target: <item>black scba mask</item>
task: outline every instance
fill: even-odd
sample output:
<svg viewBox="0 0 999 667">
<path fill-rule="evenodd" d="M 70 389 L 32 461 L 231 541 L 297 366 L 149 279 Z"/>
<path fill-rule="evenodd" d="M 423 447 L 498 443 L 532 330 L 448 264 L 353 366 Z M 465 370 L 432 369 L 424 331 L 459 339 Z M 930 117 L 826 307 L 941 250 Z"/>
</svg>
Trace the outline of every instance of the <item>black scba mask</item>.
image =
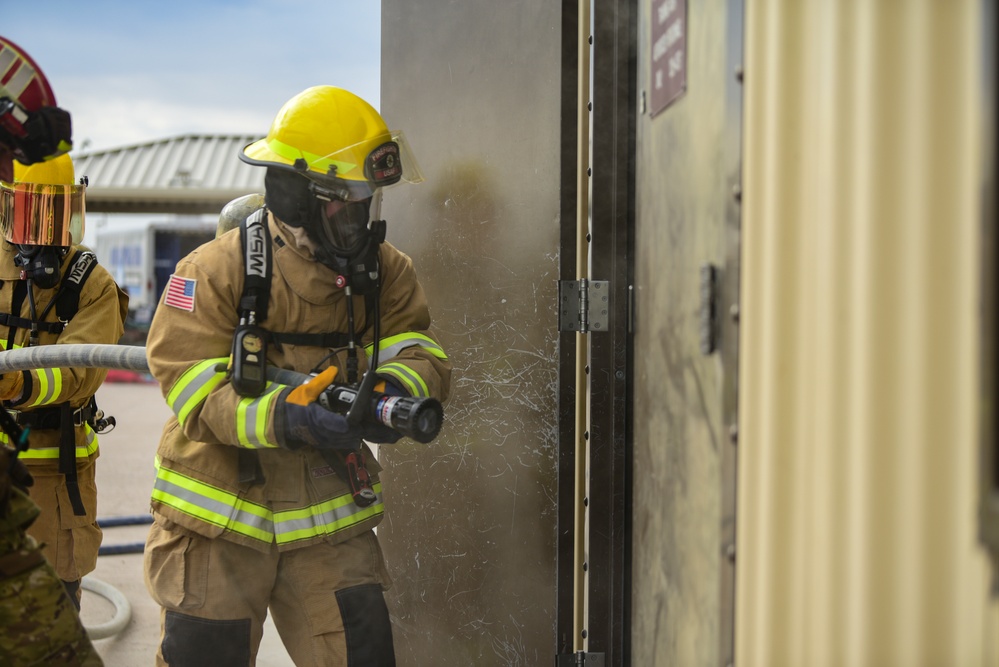
<svg viewBox="0 0 999 667">
<path fill-rule="evenodd" d="M 378 246 L 385 240 L 385 222 L 380 220 L 370 221 L 372 198 L 348 202 L 326 198 L 323 189 L 304 176 L 285 170 L 269 168 L 265 176 L 265 202 L 279 219 L 290 226 L 302 228 L 317 247 L 315 253 L 317 261 L 329 267 L 348 279 L 354 292 L 363 294 L 378 283 Z"/>
<path fill-rule="evenodd" d="M 17 245 L 17 252 L 15 256 L 15 264 L 21 268 L 22 278 L 31 281 L 41 289 L 51 289 L 57 286 L 60 280 L 60 265 L 66 253 L 66 249 L 53 246 L 23 245 Z"/>
<path fill-rule="evenodd" d="M 321 216 L 321 223 L 312 227 L 321 239 L 320 245 L 342 255 L 352 255 L 360 251 L 368 236 L 368 224 L 370 217 L 371 198 L 360 201 L 350 202 L 333 201 L 323 202 L 320 208 Z"/>
</svg>

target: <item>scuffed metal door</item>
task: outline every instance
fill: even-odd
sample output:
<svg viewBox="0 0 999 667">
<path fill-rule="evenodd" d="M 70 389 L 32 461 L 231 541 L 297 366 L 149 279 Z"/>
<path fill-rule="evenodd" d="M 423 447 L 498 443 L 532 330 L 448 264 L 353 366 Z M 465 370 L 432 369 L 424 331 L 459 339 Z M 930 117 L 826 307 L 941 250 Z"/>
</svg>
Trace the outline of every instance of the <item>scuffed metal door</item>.
<svg viewBox="0 0 999 667">
<path fill-rule="evenodd" d="M 556 303 L 560 260 L 561 4 L 551 0 L 478 3 L 438 1 L 384 0 L 381 111 L 391 128 L 404 130 L 426 176 L 426 183 L 388 191 L 383 209 L 389 226 L 388 240 L 411 255 L 429 298 L 435 329 L 456 368 L 443 434 L 429 446 L 406 444 L 382 448 L 387 514 L 379 532 L 395 585 L 388 595 L 399 662 L 403 665 L 552 665 L 555 658 L 559 358 Z"/>
</svg>

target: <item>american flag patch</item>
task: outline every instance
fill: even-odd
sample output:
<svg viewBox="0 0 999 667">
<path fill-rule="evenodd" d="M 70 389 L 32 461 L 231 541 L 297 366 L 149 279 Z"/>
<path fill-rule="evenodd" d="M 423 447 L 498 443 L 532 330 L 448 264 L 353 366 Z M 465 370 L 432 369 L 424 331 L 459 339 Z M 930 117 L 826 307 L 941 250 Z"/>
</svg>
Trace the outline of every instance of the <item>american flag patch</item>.
<svg viewBox="0 0 999 667">
<path fill-rule="evenodd" d="M 164 304 L 192 312 L 194 309 L 196 281 L 191 279 L 172 274 L 165 289 L 164 298 Z"/>
</svg>

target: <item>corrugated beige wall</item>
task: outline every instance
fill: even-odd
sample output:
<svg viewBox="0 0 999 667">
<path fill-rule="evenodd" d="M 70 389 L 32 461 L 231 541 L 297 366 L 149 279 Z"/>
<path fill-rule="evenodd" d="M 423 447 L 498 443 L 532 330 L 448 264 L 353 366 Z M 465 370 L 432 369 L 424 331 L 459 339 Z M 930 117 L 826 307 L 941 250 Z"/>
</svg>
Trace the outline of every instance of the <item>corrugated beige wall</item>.
<svg viewBox="0 0 999 667">
<path fill-rule="evenodd" d="M 740 425 L 736 645 L 738 667 L 944 665 L 999 664 L 994 647 L 998 626 L 984 554 L 976 541 L 979 251 L 979 0 L 756 0 L 746 2 L 743 260 L 740 359 Z"/>
</svg>

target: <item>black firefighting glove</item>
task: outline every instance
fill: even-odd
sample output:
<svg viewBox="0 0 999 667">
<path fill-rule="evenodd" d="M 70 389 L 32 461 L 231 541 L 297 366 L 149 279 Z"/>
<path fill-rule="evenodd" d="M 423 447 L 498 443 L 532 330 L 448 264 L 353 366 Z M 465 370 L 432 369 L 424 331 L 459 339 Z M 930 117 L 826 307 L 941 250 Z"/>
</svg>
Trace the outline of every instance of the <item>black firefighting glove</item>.
<svg viewBox="0 0 999 667">
<path fill-rule="evenodd" d="M 11 134 L 5 143 L 9 144 L 18 160 L 24 164 L 29 165 L 56 157 L 72 149 L 72 126 L 70 114 L 61 107 L 41 107 L 37 112 L 28 112 L 28 119 L 24 122 L 21 136 Z"/>
<path fill-rule="evenodd" d="M 316 402 L 301 404 L 299 396 L 294 393 L 299 389 L 285 389 L 278 397 L 277 410 L 275 417 L 275 434 L 279 445 L 288 449 L 298 449 L 305 446 L 309 446 L 319 449 L 357 450 L 360 446 L 363 435 L 361 427 L 349 424 L 345 416 L 325 409 Z"/>
<path fill-rule="evenodd" d="M 394 443 L 402 436 L 397 431 L 379 423 L 371 416 L 367 416 L 358 424 L 350 424 L 346 417 L 346 405 L 343 413 L 326 409 L 318 400 L 321 394 L 332 386 L 338 370 L 331 367 L 304 384 L 284 391 L 278 398 L 278 407 L 275 419 L 275 430 L 280 444 L 284 447 L 295 449 L 307 445 L 322 449 L 340 449 L 357 450 L 362 439 L 380 443 Z"/>
</svg>

